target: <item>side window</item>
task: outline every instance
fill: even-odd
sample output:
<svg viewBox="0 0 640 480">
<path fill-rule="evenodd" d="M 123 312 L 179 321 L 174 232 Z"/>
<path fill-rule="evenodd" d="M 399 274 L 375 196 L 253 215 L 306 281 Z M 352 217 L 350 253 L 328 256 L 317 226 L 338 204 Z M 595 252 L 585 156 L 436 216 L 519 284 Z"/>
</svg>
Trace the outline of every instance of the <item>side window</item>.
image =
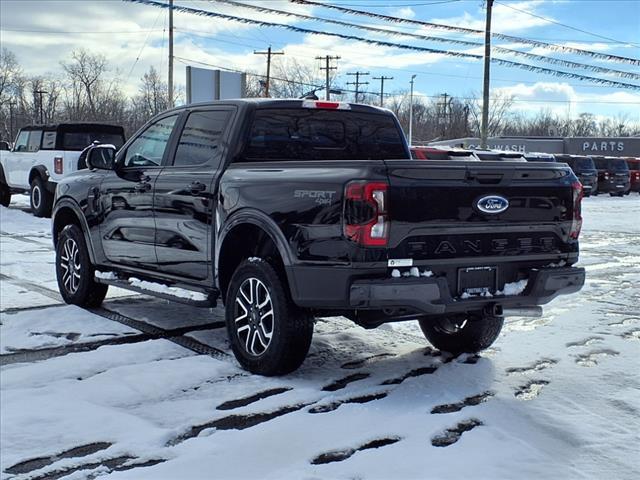
<svg viewBox="0 0 640 480">
<path fill-rule="evenodd" d="M 163 156 L 174 125 L 178 117 L 177 114 L 159 120 L 151 125 L 136 138 L 127 149 L 124 162 L 124 167 L 138 167 L 157 166 L 161 165 Z"/>
<path fill-rule="evenodd" d="M 55 149 L 56 141 L 56 132 L 54 131 L 45 131 L 43 134 L 42 145 L 42 149 L 45 150 L 53 150 Z"/>
<path fill-rule="evenodd" d="M 201 111 L 191 113 L 186 122 L 179 141 L 173 166 L 191 166 L 207 164 L 217 168 L 221 159 L 220 146 L 220 141 L 231 115 L 231 111 L 216 110 L 218 111 Z"/>
<path fill-rule="evenodd" d="M 27 151 L 31 152 L 35 152 L 39 151 L 41 143 L 42 137 L 42 130 L 34 130 L 29 132 L 29 138 L 27 147 Z"/>
<path fill-rule="evenodd" d="M 16 140 L 16 142 L 14 146 L 14 152 L 26 152 L 27 150 L 28 141 L 29 137 L 29 131 L 21 131 L 18 136 Z"/>
</svg>

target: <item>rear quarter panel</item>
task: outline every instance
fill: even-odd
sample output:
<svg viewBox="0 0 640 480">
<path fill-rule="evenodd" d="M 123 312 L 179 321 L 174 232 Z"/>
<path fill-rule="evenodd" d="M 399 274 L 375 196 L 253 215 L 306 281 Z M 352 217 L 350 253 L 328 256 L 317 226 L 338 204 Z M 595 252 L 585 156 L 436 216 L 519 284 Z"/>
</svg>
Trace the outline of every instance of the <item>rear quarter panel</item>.
<svg viewBox="0 0 640 480">
<path fill-rule="evenodd" d="M 386 180 L 386 171 L 383 161 L 290 161 L 282 162 L 238 163 L 230 165 L 221 178 L 218 211 L 219 226 L 223 226 L 239 213 L 248 210 L 257 210 L 269 216 L 286 240 L 293 261 L 300 263 L 335 263 L 344 264 L 353 260 L 359 249 L 342 237 L 342 205 L 344 186 L 348 181 L 357 179 Z"/>
</svg>

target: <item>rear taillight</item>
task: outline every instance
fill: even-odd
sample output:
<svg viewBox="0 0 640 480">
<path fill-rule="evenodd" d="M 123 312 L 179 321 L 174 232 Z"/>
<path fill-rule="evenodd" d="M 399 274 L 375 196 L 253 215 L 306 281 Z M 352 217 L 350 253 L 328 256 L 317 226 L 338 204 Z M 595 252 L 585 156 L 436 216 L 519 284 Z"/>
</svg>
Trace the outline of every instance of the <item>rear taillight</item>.
<svg viewBox="0 0 640 480">
<path fill-rule="evenodd" d="M 388 184 L 383 182 L 354 181 L 347 184 L 345 188 L 344 205 L 344 234 L 348 239 L 364 246 L 386 246 L 388 242 L 389 229 L 388 206 Z"/>
<path fill-rule="evenodd" d="M 57 157 L 54 157 L 54 170 L 55 174 L 63 174 L 63 157 L 59 156 L 55 156 Z"/>
<path fill-rule="evenodd" d="M 575 181 L 577 182 L 572 183 L 573 205 L 573 216 L 569 236 L 573 239 L 578 239 L 581 229 L 582 224 L 581 209 L 581 203 L 583 196 L 583 186 L 579 181 Z"/>
</svg>

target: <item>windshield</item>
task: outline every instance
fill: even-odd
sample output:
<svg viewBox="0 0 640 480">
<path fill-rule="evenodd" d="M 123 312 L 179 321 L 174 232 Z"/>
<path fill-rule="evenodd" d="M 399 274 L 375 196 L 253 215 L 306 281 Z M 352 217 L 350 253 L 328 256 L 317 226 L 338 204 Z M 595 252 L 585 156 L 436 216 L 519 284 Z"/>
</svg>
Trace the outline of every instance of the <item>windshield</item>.
<svg viewBox="0 0 640 480">
<path fill-rule="evenodd" d="M 628 171 L 629 169 L 628 165 L 624 159 L 611 159 L 609 160 L 610 170 L 619 171 Z"/>
<path fill-rule="evenodd" d="M 580 158 L 576 158 L 575 161 L 576 167 L 583 170 L 593 170 L 596 168 L 592 159 L 587 157 L 582 157 Z"/>
<path fill-rule="evenodd" d="M 391 115 L 340 110 L 308 109 L 304 108 L 290 109 L 267 109 L 256 109 L 248 141 L 240 161 L 291 160 L 373 160 L 410 158 L 406 150 L 404 138 Z"/>
</svg>

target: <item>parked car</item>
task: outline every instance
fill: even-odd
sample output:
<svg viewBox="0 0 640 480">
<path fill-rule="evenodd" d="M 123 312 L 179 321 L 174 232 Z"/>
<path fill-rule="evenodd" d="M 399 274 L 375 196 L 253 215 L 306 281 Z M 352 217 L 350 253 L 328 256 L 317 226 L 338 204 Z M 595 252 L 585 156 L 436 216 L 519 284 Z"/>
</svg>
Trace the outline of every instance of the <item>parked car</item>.
<svg viewBox="0 0 640 480">
<path fill-rule="evenodd" d="M 85 163 L 79 161 L 81 151 L 94 141 L 111 144 L 118 148 L 125 142 L 124 129 L 120 126 L 97 123 L 62 123 L 53 125 L 37 125 L 24 127 L 19 132 L 12 151 L 0 151 L 0 204 L 8 206 L 11 200 L 11 195 L 18 193 L 29 193 L 32 212 L 38 217 L 50 216 L 56 185 L 63 177 L 86 167 Z"/>
<path fill-rule="evenodd" d="M 536 152 L 529 152 L 524 155 L 524 157 L 527 161 L 548 162 L 556 162 L 554 155 L 546 153 Z"/>
<path fill-rule="evenodd" d="M 411 146 L 411 152 L 412 158 L 423 160 L 455 160 L 476 161 L 480 160 L 474 155 L 473 151 L 464 149 L 443 147 L 419 146 Z"/>
<path fill-rule="evenodd" d="M 526 161 L 526 160 L 522 153 L 518 152 L 505 151 L 495 150 L 473 150 L 474 154 L 482 161 L 515 161 L 522 162 Z"/>
<path fill-rule="evenodd" d="M 92 147 L 86 156 L 90 170 L 74 173 L 58 184 L 52 221 L 59 291 L 66 302 L 86 307 L 100 305 L 110 284 L 209 308 L 220 298 L 226 307 L 226 323 L 231 346 L 240 364 L 251 372 L 272 376 L 293 371 L 304 361 L 312 339 L 314 317 L 344 315 L 365 328 L 374 328 L 386 322 L 417 319 L 427 339 L 439 349 L 455 353 L 481 351 L 497 340 L 506 315 L 540 315 L 541 306 L 559 295 L 580 291 L 586 271 L 573 266 L 578 260 L 582 187 L 568 166 L 552 164 L 492 163 L 412 160 L 400 124 L 390 111 L 366 105 L 308 100 L 245 99 L 191 105 L 170 110 L 152 119 L 119 150 L 100 145 Z"/>
<path fill-rule="evenodd" d="M 630 174 L 630 191 L 640 193 L 640 158 L 627 157 L 625 160 L 629 168 Z"/>
<path fill-rule="evenodd" d="M 612 196 L 622 196 L 629 193 L 630 189 L 630 175 L 629 168 L 625 160 L 619 157 L 597 156 L 591 156 L 598 171 L 598 193 L 608 193 Z"/>
<path fill-rule="evenodd" d="M 585 196 L 597 195 L 598 189 L 598 171 L 592 158 L 587 156 L 563 154 L 554 154 L 555 158 L 557 162 L 562 162 L 568 164 L 579 179 L 583 186 Z"/>
</svg>

